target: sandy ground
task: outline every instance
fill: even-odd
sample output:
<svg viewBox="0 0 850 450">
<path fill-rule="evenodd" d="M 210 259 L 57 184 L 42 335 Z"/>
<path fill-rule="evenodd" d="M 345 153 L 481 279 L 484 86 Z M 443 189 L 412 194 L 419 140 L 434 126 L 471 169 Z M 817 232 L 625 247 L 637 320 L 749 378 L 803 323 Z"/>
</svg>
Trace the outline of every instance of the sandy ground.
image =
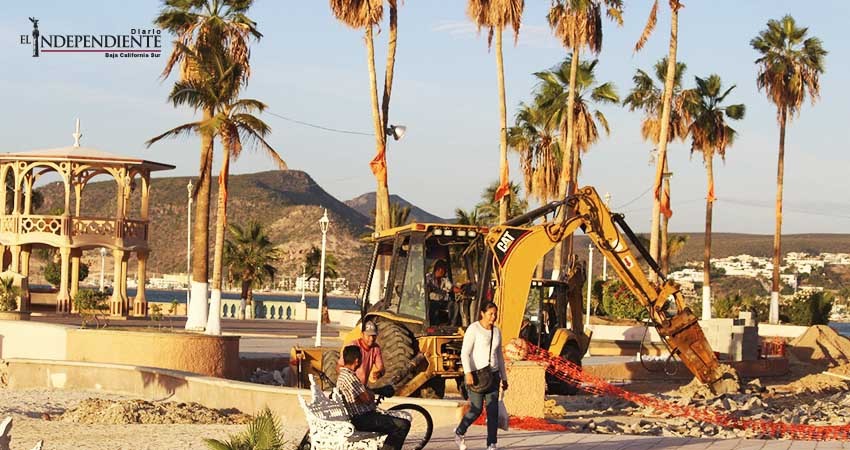
<svg viewBox="0 0 850 450">
<path fill-rule="evenodd" d="M 109 450 L 143 450 L 208 449 L 203 442 L 204 438 L 226 439 L 228 435 L 238 433 L 245 429 L 245 425 L 149 425 L 145 424 L 87 425 L 60 420 L 59 416 L 66 410 L 71 409 L 87 398 L 98 398 L 114 400 L 124 400 L 132 397 L 96 392 L 53 390 L 19 390 L 1 389 L 0 394 L 0 419 L 10 415 L 13 419 L 11 450 L 30 450 L 38 440 L 44 439 L 44 450 L 74 449 Z M 290 430 L 285 437 L 290 441 L 300 440 L 303 430 Z"/>
</svg>

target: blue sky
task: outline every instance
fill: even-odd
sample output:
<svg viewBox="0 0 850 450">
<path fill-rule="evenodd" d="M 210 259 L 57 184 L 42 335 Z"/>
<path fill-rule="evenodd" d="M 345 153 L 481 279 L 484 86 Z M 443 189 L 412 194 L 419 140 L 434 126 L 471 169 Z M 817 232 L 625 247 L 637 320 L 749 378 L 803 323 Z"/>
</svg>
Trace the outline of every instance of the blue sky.
<svg viewBox="0 0 850 450">
<path fill-rule="evenodd" d="M 828 53 L 820 101 L 813 107 L 807 103 L 787 131 L 786 150 L 784 233 L 850 232 L 850 166 L 848 110 L 850 103 L 850 51 L 844 28 L 850 21 L 850 2 L 826 0 L 817 2 L 751 0 L 741 1 L 689 1 L 680 13 L 678 58 L 687 64 L 686 85 L 693 85 L 693 75 L 719 74 L 726 85 L 738 85 L 729 100 L 747 105 L 746 119 L 733 125 L 740 134 L 724 163 L 715 163 L 717 203 L 714 208 L 714 231 L 772 234 L 778 131 L 774 108 L 755 87 L 755 54 L 748 42 L 769 20 L 790 13 L 824 43 Z M 108 59 L 98 54 L 52 54 L 34 59 L 18 36 L 32 31 L 28 16 L 38 17 L 42 34 L 88 34 L 127 33 L 130 28 L 149 28 L 161 4 L 156 1 L 77 1 L 12 2 L 2 6 L 0 52 L 4 63 L 0 78 L 2 151 L 20 151 L 71 145 L 74 117 L 83 120 L 83 145 L 177 165 L 168 175 L 195 175 L 198 163 L 198 140 L 190 137 L 144 148 L 144 140 L 194 117 L 191 110 L 174 108 L 165 101 L 172 80 L 159 79 L 166 55 L 158 59 Z M 401 7 L 397 61 L 390 122 L 409 126 L 403 141 L 389 143 L 389 190 L 435 214 L 451 217 L 456 207 L 468 209 L 478 202 L 484 186 L 498 177 L 498 104 L 494 55 L 465 16 L 465 0 L 406 1 Z M 332 128 L 368 132 L 372 131 L 365 49 L 361 32 L 347 28 L 333 19 L 326 1 L 257 1 L 251 12 L 265 38 L 252 46 L 253 76 L 244 96 L 264 100 L 276 114 Z M 649 229 L 651 198 L 647 192 L 655 167 L 649 163 L 650 144 L 640 141 L 640 115 L 615 106 L 604 106 L 612 131 L 585 155 L 581 182 L 612 194 L 612 208 L 625 213 L 634 230 Z M 368 163 L 374 151 L 373 137 L 322 131 L 266 115 L 273 132 L 270 141 L 292 168 L 305 171 L 341 201 L 375 189 Z M 622 98 L 627 94 L 635 68 L 647 69 L 666 53 L 670 14 L 663 9 L 655 35 L 640 54 L 631 52 L 652 2 L 627 2 L 623 28 L 605 23 L 605 39 L 597 71 L 598 79 L 614 82 Z M 558 64 L 566 54 L 549 32 L 544 18 L 549 1 L 528 0 L 517 46 L 506 36 L 505 58 L 509 123 L 519 102 L 528 99 L 535 83 L 532 73 Z M 706 179 L 701 157 L 689 155 L 689 145 L 677 143 L 670 146 L 674 231 L 702 231 Z M 236 174 L 272 169 L 272 163 L 259 154 L 245 153 L 235 165 Z M 376 60 L 382 78 L 386 32 L 376 40 Z M 512 179 L 521 181 L 515 157 L 511 169 Z"/>
</svg>

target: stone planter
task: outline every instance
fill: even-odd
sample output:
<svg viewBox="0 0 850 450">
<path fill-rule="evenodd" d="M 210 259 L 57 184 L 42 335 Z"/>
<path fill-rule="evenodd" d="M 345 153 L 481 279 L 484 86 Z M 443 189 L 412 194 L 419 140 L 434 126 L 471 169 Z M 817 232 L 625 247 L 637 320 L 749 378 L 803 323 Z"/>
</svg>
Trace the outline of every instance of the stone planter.
<svg viewBox="0 0 850 450">
<path fill-rule="evenodd" d="M 17 320 L 30 321 L 30 312 L 12 311 L 0 311 L 0 320 Z"/>
<path fill-rule="evenodd" d="M 239 356 L 239 336 L 212 336 L 196 333 L 150 330 L 118 330 L 108 329 L 68 329 L 67 340 L 68 360 L 77 361 L 124 364 L 176 370 L 223 378 L 238 379 L 241 375 Z"/>
</svg>

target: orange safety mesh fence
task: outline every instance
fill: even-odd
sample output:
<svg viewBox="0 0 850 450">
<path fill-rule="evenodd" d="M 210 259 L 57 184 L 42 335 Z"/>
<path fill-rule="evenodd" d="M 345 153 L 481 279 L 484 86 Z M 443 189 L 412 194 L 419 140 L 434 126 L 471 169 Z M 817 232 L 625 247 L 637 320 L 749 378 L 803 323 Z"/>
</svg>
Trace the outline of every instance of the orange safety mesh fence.
<svg viewBox="0 0 850 450">
<path fill-rule="evenodd" d="M 618 397 L 632 402 L 638 405 L 651 408 L 660 412 L 666 412 L 676 417 L 685 417 L 727 428 L 745 429 L 754 431 L 760 435 L 770 437 L 809 440 L 850 440 L 850 425 L 816 425 L 794 424 L 761 419 L 751 419 L 736 417 L 726 412 L 718 411 L 703 407 L 681 405 L 662 399 L 630 392 L 607 382 L 603 379 L 582 371 L 581 367 L 563 358 L 554 356 L 547 351 L 527 342 L 518 350 L 520 354 L 512 355 L 512 359 L 522 359 L 539 362 L 545 364 L 547 372 L 568 383 L 579 386 L 583 390 L 593 394 Z"/>
</svg>

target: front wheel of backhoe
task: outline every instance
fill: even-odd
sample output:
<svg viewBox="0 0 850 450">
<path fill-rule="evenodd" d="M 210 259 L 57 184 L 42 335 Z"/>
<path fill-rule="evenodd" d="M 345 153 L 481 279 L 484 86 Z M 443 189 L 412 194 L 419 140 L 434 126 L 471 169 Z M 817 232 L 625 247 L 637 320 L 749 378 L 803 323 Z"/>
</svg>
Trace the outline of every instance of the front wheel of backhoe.
<svg viewBox="0 0 850 450">
<path fill-rule="evenodd" d="M 381 348 L 385 371 L 385 374 L 373 385 L 378 386 L 383 386 L 391 383 L 395 377 L 400 377 L 400 382 L 395 384 L 398 386 L 409 378 L 408 372 L 410 363 L 415 354 L 415 343 L 412 335 L 407 329 L 397 323 L 389 321 L 382 321 L 378 323 L 378 343 Z"/>
</svg>

